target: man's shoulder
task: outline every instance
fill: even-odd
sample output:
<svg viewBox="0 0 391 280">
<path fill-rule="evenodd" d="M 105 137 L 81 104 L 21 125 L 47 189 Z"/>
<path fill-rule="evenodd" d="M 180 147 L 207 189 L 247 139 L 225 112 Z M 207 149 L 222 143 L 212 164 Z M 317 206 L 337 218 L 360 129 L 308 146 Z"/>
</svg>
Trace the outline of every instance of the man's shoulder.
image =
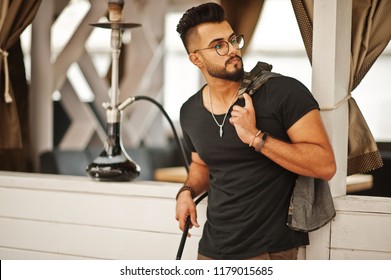
<svg viewBox="0 0 391 280">
<path fill-rule="evenodd" d="M 272 92 L 275 94 L 280 93 L 284 95 L 291 93 L 294 94 L 302 93 L 306 95 L 312 95 L 307 87 L 300 81 L 293 77 L 282 75 L 275 77 L 271 79 L 265 84 L 265 88 L 268 92 Z"/>
<path fill-rule="evenodd" d="M 200 98 L 202 98 L 202 93 L 201 95 L 202 89 L 199 90 L 188 98 L 182 105 L 181 108 L 181 112 L 183 111 L 187 111 L 195 106 L 199 103 Z"/>
<path fill-rule="evenodd" d="M 284 75 L 279 75 L 277 76 L 272 78 L 268 80 L 267 84 L 272 84 L 278 86 L 286 86 L 284 85 L 293 86 L 300 86 L 300 87 L 304 86 L 302 82 L 293 77 Z"/>
<path fill-rule="evenodd" d="M 189 106 L 195 103 L 197 99 L 199 99 L 200 98 L 201 90 L 198 91 L 192 95 L 184 102 L 182 106 Z"/>
</svg>

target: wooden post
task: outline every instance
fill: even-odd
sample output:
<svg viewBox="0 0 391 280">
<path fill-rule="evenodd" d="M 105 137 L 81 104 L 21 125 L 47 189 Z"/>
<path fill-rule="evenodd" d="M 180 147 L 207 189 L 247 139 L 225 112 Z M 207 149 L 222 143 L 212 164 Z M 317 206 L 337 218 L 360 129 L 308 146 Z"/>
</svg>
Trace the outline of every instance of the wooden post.
<svg viewBox="0 0 391 280">
<path fill-rule="evenodd" d="M 52 88 L 53 74 L 51 60 L 51 30 L 53 14 L 54 2 L 50 0 L 43 0 L 43 1 L 32 24 L 31 58 L 31 76 L 30 111 L 31 147 L 34 167 L 35 171 L 39 171 L 39 155 L 46 150 L 52 150 L 53 146 L 53 113 Z"/>
<path fill-rule="evenodd" d="M 333 107 L 347 96 L 349 81 L 351 49 L 351 28 L 352 0 L 314 0 L 314 7 L 313 52 L 312 92 L 319 103 L 321 108 Z M 332 143 L 337 163 L 337 173 L 330 182 L 331 190 L 333 197 L 346 196 L 346 190 L 347 159 L 348 125 L 348 102 L 344 102 L 334 110 L 322 111 L 322 117 Z M 307 259 L 330 259 L 330 225 L 310 234 L 310 241 L 311 245 L 307 247 L 306 255 Z"/>
</svg>

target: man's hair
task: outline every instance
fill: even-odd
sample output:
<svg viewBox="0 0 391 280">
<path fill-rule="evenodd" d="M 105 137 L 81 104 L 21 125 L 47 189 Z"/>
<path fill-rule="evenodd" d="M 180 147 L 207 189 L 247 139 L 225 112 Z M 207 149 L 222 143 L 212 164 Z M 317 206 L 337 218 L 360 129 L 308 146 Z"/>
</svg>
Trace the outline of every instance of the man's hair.
<svg viewBox="0 0 391 280">
<path fill-rule="evenodd" d="M 195 35 L 195 27 L 203 23 L 213 22 L 217 23 L 221 22 L 225 20 L 225 13 L 223 8 L 219 5 L 213 2 L 209 2 L 200 5 L 189 9 L 184 13 L 178 24 L 176 29 L 180 36 L 185 47 L 187 52 L 190 53 L 188 47 L 190 35 Z"/>
</svg>

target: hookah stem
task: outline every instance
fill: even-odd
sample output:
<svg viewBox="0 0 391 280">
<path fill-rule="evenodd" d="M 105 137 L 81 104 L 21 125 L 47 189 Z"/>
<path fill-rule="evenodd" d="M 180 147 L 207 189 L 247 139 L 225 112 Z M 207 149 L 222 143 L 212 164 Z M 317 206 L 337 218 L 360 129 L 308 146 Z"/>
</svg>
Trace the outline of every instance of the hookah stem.
<svg viewBox="0 0 391 280">
<path fill-rule="evenodd" d="M 119 28 L 113 28 L 111 32 L 111 36 L 112 58 L 112 69 L 111 86 L 112 84 L 111 93 L 111 105 L 112 109 L 117 108 L 118 103 L 119 87 L 119 59 L 121 43 L 121 37 Z"/>
<path fill-rule="evenodd" d="M 111 25 L 111 42 L 112 58 L 112 62 L 111 93 L 111 106 L 112 110 L 116 110 L 114 114 L 118 114 L 117 108 L 119 95 L 119 63 L 120 49 L 122 44 L 121 31 L 120 27 L 116 25 Z M 122 17 L 122 12 L 124 4 L 124 0 L 109 0 L 108 3 L 109 21 L 112 23 L 117 23 L 121 21 Z"/>
</svg>

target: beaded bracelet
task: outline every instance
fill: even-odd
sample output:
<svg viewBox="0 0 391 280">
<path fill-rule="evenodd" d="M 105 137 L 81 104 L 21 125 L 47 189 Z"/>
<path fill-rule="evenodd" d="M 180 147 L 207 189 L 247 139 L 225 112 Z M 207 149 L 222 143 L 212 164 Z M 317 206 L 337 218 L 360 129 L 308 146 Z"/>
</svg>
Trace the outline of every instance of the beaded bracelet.
<svg viewBox="0 0 391 280">
<path fill-rule="evenodd" d="M 179 190 L 176 196 L 176 201 L 178 198 L 180 193 L 187 190 L 190 191 L 192 199 L 193 198 L 197 197 L 196 196 L 196 194 L 192 187 L 191 187 L 187 185 L 183 185 Z"/>
<path fill-rule="evenodd" d="M 255 139 L 255 138 L 259 136 L 261 132 L 261 130 L 258 130 L 258 131 L 255 135 L 252 140 L 249 144 L 249 147 L 251 147 Z"/>
<path fill-rule="evenodd" d="M 268 136 L 268 133 L 266 132 L 264 132 L 259 143 L 255 149 L 256 152 L 260 152 L 261 149 L 265 143 L 266 140 Z"/>
</svg>

